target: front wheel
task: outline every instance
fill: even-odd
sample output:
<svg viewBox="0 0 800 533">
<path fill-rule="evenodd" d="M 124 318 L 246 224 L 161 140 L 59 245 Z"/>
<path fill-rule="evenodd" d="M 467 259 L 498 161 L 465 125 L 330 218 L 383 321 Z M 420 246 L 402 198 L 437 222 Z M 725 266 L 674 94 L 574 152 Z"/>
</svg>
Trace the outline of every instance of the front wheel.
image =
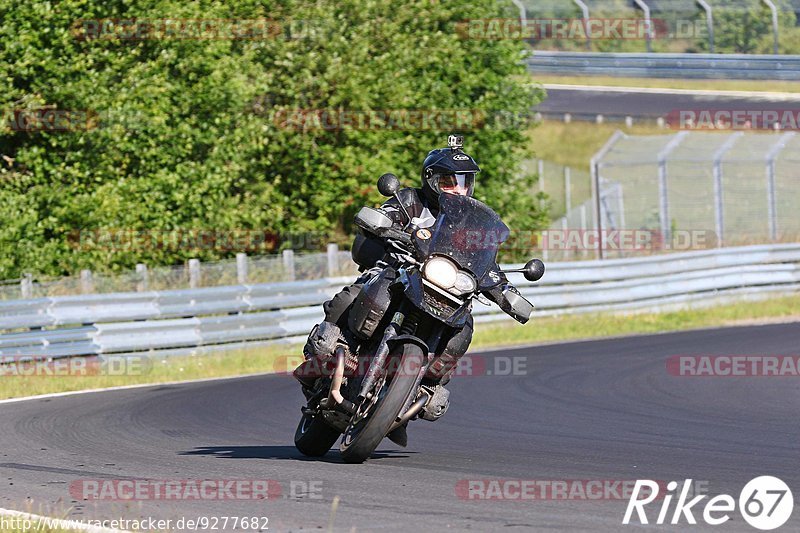
<svg viewBox="0 0 800 533">
<path fill-rule="evenodd" d="M 312 415 L 308 413 L 303 413 L 295 434 L 294 440 L 296 448 L 302 453 L 307 456 L 314 457 L 321 457 L 325 455 L 335 443 L 339 436 L 340 432 L 330 427 L 323 421 L 319 415 Z"/>
<path fill-rule="evenodd" d="M 372 412 L 362 419 L 350 425 L 345 432 L 340 449 L 344 461 L 348 463 L 362 463 L 371 455 L 383 439 L 395 421 L 416 383 L 419 372 L 425 363 L 426 357 L 421 348 L 413 343 L 396 346 L 391 355 L 401 357 L 397 371 L 387 386 L 385 393 L 372 408 Z"/>
</svg>

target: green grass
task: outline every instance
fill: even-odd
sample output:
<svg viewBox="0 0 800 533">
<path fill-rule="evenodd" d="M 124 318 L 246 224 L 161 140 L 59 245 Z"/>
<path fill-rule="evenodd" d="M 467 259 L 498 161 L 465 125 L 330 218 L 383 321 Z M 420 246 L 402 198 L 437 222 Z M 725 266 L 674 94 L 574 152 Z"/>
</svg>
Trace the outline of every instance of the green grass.
<svg viewBox="0 0 800 533">
<path fill-rule="evenodd" d="M 546 120 L 528 132 L 528 136 L 536 158 L 582 170 L 588 171 L 590 159 L 596 154 L 617 130 L 621 130 L 630 135 L 667 135 L 676 132 L 672 130 L 659 128 L 655 125 L 635 125 L 631 128 L 626 128 L 624 124 L 597 124 L 581 122 L 573 122 L 568 124 L 558 121 Z"/>
<path fill-rule="evenodd" d="M 685 330 L 706 327 L 750 324 L 762 321 L 800 319 L 800 294 L 782 298 L 758 302 L 745 302 L 711 308 L 651 314 L 593 314 L 557 317 L 535 318 L 525 326 L 514 324 L 478 324 L 471 349 L 562 341 Z M 145 384 L 242 375 L 264 372 L 284 372 L 292 370 L 300 361 L 300 346 L 288 346 L 247 349 L 207 355 L 159 358 L 150 371 L 139 375 L 117 376 L 65 377 L 1 376 L 0 398 L 10 398 L 57 392 L 62 392 L 124 385 Z"/>
<path fill-rule="evenodd" d="M 593 314 L 540 318 L 535 318 L 525 326 L 481 324 L 477 326 L 472 348 L 533 344 L 578 339 L 591 339 L 626 335 L 656 333 L 713 327 L 752 324 L 774 320 L 800 320 L 800 294 L 757 302 L 745 302 L 702 309 L 689 309 L 671 312 L 635 314 Z"/>
<path fill-rule="evenodd" d="M 656 135 L 674 135 L 678 130 L 666 128 L 661 128 L 654 124 L 634 124 L 630 129 L 623 123 L 609 123 L 599 124 L 583 122 L 572 122 L 568 124 L 558 120 L 545 120 L 527 132 L 531 147 L 536 158 L 589 172 L 591 158 L 600 150 L 618 129 L 631 136 Z M 753 132 L 747 134 L 753 138 L 772 140 L 775 134 L 771 132 Z M 703 132 L 711 135 L 730 136 L 731 131 L 722 130 Z"/>
<path fill-rule="evenodd" d="M 135 369 L 126 375 L 75 375 L 71 376 L 13 375 L 11 371 L 6 371 L 4 375 L 0 375 L 0 399 L 72 391 L 151 383 L 155 384 L 169 382 L 243 375 L 264 372 L 281 372 L 293 369 L 301 358 L 301 345 L 280 345 L 215 353 L 204 355 L 165 357 L 154 357 L 150 366 L 141 371 Z"/>
<path fill-rule="evenodd" d="M 800 93 L 800 86 L 797 82 L 783 81 L 720 80 L 665 79 L 580 76 L 564 76 L 544 74 L 536 74 L 532 77 L 537 83 L 600 86 L 655 88 L 699 90 L 773 92 Z"/>
</svg>

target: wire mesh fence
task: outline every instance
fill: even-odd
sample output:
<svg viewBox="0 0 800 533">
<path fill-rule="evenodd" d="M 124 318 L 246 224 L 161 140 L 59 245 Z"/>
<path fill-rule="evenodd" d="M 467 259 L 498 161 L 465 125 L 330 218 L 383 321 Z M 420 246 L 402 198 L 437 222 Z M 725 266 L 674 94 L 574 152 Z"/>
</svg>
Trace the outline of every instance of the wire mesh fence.
<svg viewBox="0 0 800 533">
<path fill-rule="evenodd" d="M 115 273 L 101 274 L 85 270 L 79 275 L 55 278 L 37 277 L 26 275 L 20 280 L 3 280 L 0 284 L 0 300 L 102 293 L 156 291 L 241 284 L 310 280 L 328 277 L 357 276 L 357 268 L 348 251 L 340 251 L 336 245 L 329 245 L 327 252 L 297 254 L 290 250 L 278 255 L 250 256 L 239 254 L 236 259 L 207 262 L 191 260 L 184 265 L 159 267 L 138 266 L 135 270 Z"/>
<path fill-rule="evenodd" d="M 547 194 L 550 204 L 549 217 L 554 220 L 558 219 L 577 206 L 585 202 L 591 198 L 591 175 L 584 170 L 577 169 L 549 161 L 538 159 L 533 159 L 523 162 L 523 170 L 528 173 L 535 174 L 539 177 L 538 190 Z"/>
<path fill-rule="evenodd" d="M 602 194 L 615 186 L 620 187 L 617 216 L 604 221 L 604 229 L 639 229 L 659 234 L 668 244 L 680 235 L 702 236 L 704 241 L 693 245 L 713 247 L 797 241 L 800 235 L 798 178 L 800 174 L 800 137 L 793 133 L 756 133 L 743 131 L 723 133 L 684 131 L 673 135 L 641 137 L 617 133 L 608 147 L 595 163 Z M 602 207 L 604 213 L 613 212 L 613 208 Z"/>
</svg>

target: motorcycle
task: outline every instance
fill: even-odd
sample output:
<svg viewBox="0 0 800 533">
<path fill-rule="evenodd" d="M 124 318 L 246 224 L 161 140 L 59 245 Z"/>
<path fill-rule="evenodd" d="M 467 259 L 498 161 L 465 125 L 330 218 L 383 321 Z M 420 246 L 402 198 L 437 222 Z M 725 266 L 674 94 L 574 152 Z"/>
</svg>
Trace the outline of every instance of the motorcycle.
<svg viewBox="0 0 800 533">
<path fill-rule="evenodd" d="M 392 227 L 392 220 L 380 210 L 363 207 L 354 220 L 361 231 L 353 248 L 354 254 L 375 235 L 390 248 L 393 261 L 364 285 L 349 314 L 348 328 L 356 340 L 337 339 L 331 355 L 324 361 L 312 388 L 306 392 L 307 401 L 295 434 L 295 445 L 305 456 L 324 456 L 342 434 L 340 453 L 346 463 L 360 463 L 366 460 L 389 433 L 415 419 L 438 420 L 449 407 L 448 389 L 425 381 L 426 372 L 441 354 L 435 352 L 447 332 L 463 327 L 470 315 L 473 298 L 490 305 L 482 293 L 499 285 L 501 281 L 495 262 L 499 246 L 508 238 L 509 230 L 492 208 L 468 196 L 441 194 L 439 215 L 431 229 L 411 227 L 401 230 Z M 534 306 L 516 292 L 506 291 L 507 313 L 528 319 Z M 396 198 L 400 185 L 396 176 L 387 173 L 378 180 L 378 189 L 384 196 Z M 521 269 L 502 272 L 521 272 L 529 281 L 537 281 L 544 275 L 545 265 L 535 258 Z"/>
</svg>

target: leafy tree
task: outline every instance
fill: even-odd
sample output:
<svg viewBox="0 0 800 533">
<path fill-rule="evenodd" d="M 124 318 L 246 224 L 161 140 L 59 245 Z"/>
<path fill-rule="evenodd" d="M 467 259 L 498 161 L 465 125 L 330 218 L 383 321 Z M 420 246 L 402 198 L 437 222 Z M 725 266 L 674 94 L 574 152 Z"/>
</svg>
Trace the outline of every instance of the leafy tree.
<svg viewBox="0 0 800 533">
<path fill-rule="evenodd" d="M 418 183 L 420 163 L 429 149 L 442 146 L 450 128 L 380 127 L 315 128 L 310 110 L 365 112 L 380 110 L 438 110 L 450 117 L 455 109 L 473 114 L 466 128 L 468 148 L 484 167 L 477 194 L 502 212 L 512 225 L 540 228 L 546 220 L 531 192 L 531 178 L 520 174 L 519 163 L 527 155 L 524 118 L 544 94 L 529 86 L 521 59 L 525 44 L 511 40 L 460 39 L 456 25 L 464 20 L 496 17 L 501 9 L 495 0 L 451 3 L 416 0 L 400 3 L 383 0 L 255 0 L 179 2 L 175 0 L 30 0 L 23 5 L 11 0 L 0 0 L 0 108 L 4 114 L 0 137 L 0 278 L 18 277 L 22 272 L 62 276 L 82 268 L 119 271 L 142 261 L 151 265 L 179 263 L 189 258 L 217 259 L 236 250 L 77 245 L 78 232 L 109 228 L 139 231 L 252 229 L 278 233 L 325 232 L 345 243 L 350 237 L 352 216 L 360 206 L 381 201 L 373 183 L 382 172 L 393 171 L 409 186 Z M 162 19 L 270 19 L 269 30 L 259 38 L 125 38 L 130 19 L 153 22 Z M 19 110 L 40 114 L 42 109 L 70 110 L 77 119 L 70 131 L 26 131 L 18 125 Z M 98 35 L 90 20 L 118 19 Z"/>
<path fill-rule="evenodd" d="M 774 53 L 774 39 L 771 9 L 759 0 L 743 0 L 714 10 L 715 53 Z M 799 49 L 789 43 L 797 41 L 796 15 L 788 2 L 776 1 L 779 11 L 779 33 L 786 46 L 780 52 L 797 53 Z M 710 45 L 707 34 L 697 39 L 697 46 L 701 51 L 708 52 Z M 697 15 L 705 21 L 705 13 Z"/>
</svg>

